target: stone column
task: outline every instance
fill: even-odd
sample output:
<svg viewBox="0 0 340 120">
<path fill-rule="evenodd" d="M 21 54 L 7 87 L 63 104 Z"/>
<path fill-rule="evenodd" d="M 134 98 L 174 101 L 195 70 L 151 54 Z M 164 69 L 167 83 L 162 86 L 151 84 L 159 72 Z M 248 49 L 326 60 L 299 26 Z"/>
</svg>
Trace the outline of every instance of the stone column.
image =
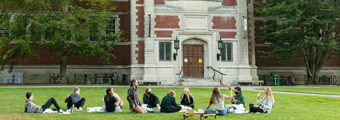
<svg viewBox="0 0 340 120">
<path fill-rule="evenodd" d="M 238 48 L 239 60 L 239 68 L 238 75 L 239 73 L 238 80 L 241 81 L 251 81 L 252 79 L 252 78 L 250 74 L 250 69 L 251 67 L 249 66 L 248 47 L 248 40 L 247 31 L 244 31 L 244 20 L 247 16 L 247 0 L 237 0 L 238 4 L 237 8 L 238 14 L 237 19 L 237 23 L 238 39 L 239 39 L 238 43 L 239 50 Z"/>
<path fill-rule="evenodd" d="M 154 49 L 155 47 L 154 37 L 155 39 L 154 28 L 154 17 L 155 19 L 154 10 L 154 0 L 144 0 L 144 13 L 145 11 L 144 20 L 145 20 L 144 24 L 145 28 L 144 26 L 145 35 L 144 33 L 145 47 L 145 52 L 144 57 L 145 55 L 144 74 L 143 79 L 146 80 L 152 80 L 156 81 L 157 79 L 155 64 L 155 53 Z"/>
</svg>

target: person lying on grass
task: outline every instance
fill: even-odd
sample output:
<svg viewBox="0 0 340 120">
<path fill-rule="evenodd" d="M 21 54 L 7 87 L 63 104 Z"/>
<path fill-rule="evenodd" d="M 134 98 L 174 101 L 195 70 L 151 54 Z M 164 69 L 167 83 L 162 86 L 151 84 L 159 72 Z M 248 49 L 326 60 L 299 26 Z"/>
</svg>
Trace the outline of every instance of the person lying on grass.
<svg viewBox="0 0 340 120">
<path fill-rule="evenodd" d="M 27 92 L 26 95 L 27 101 L 26 99 L 25 107 L 25 111 L 23 112 L 28 113 L 42 113 L 53 104 L 56 108 L 57 108 L 58 112 L 63 112 L 60 108 L 58 104 L 54 98 L 53 97 L 48 100 L 43 106 L 38 106 L 32 102 L 33 98 L 33 93 L 31 92 Z"/>
<path fill-rule="evenodd" d="M 73 106 L 74 106 L 74 110 L 78 110 L 82 111 L 83 110 L 82 107 L 84 106 L 85 102 L 85 98 L 81 98 L 80 94 L 79 96 L 80 92 L 80 88 L 76 87 L 74 89 L 74 93 L 70 94 L 68 94 L 65 100 L 65 103 L 67 103 L 67 108 L 69 109 Z"/>
<path fill-rule="evenodd" d="M 230 85 L 228 85 L 229 93 L 229 95 L 228 96 L 223 94 L 221 94 L 220 89 L 216 87 L 213 90 L 212 95 L 210 99 L 207 107 L 204 111 L 205 114 L 210 113 L 215 113 L 216 115 L 223 116 L 227 114 L 229 110 L 227 106 L 224 106 L 224 100 L 227 99 L 231 99 L 232 97 L 232 90 Z M 214 106 L 213 110 L 209 109 L 211 105 L 212 103 Z"/>
<path fill-rule="evenodd" d="M 257 105 L 251 104 L 249 104 L 250 111 L 248 112 L 252 112 L 257 113 L 257 112 L 262 113 L 270 113 L 273 107 L 274 103 L 274 97 L 272 93 L 272 91 L 270 87 L 266 87 L 264 90 L 265 95 L 261 101 L 260 102 L 260 98 L 261 92 L 258 93 L 257 100 L 258 98 L 257 103 L 258 103 Z"/>
<path fill-rule="evenodd" d="M 115 90 L 112 88 L 110 87 L 106 89 L 106 94 L 103 99 L 104 100 L 103 107 L 103 112 L 112 113 L 118 113 L 120 111 L 120 107 L 118 103 L 119 101 L 119 99 L 115 97 L 114 96 Z"/>
</svg>

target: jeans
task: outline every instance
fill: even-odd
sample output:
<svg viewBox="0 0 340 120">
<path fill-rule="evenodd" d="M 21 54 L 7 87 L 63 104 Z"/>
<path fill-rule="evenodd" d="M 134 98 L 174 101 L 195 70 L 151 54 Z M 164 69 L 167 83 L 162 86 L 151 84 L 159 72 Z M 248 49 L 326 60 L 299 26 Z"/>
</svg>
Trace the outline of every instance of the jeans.
<svg viewBox="0 0 340 120">
<path fill-rule="evenodd" d="M 85 103 L 85 98 L 83 98 L 79 101 L 75 103 L 76 102 L 73 102 L 71 95 L 67 100 L 67 106 L 69 110 L 72 106 L 74 103 L 74 107 L 79 108 L 79 107 L 83 107 Z"/>
<path fill-rule="evenodd" d="M 107 106 L 103 105 L 103 112 L 106 113 L 118 113 L 120 110 L 120 106 L 115 107 L 115 111 L 111 112 L 107 112 L 106 110 L 106 107 Z"/>
<path fill-rule="evenodd" d="M 223 116 L 227 114 L 229 109 L 228 108 L 226 105 L 224 108 L 224 110 L 219 110 L 215 111 L 210 109 L 205 109 L 204 112 L 205 114 L 210 113 L 214 113 L 219 116 Z"/>
<path fill-rule="evenodd" d="M 53 104 L 57 109 L 59 112 L 60 108 L 58 104 L 54 98 L 53 97 L 51 98 L 41 107 L 43 110 L 44 111 L 48 108 Z"/>
</svg>

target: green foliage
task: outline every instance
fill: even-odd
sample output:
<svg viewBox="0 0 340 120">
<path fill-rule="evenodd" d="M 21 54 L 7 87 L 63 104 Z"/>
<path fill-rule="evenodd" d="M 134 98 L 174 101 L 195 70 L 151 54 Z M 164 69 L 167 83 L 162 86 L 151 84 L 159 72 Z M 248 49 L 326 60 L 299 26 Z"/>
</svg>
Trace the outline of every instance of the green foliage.
<svg viewBox="0 0 340 120">
<path fill-rule="evenodd" d="M 16 63 L 18 59 L 28 55 L 37 55 L 41 45 L 46 44 L 51 52 L 55 54 L 55 59 L 59 62 L 66 62 L 69 55 L 88 56 L 100 56 L 102 62 L 109 63 L 109 59 L 114 56 L 112 52 L 114 44 L 119 41 L 119 33 L 109 33 L 103 32 L 106 30 L 108 22 L 113 15 L 113 11 L 115 8 L 110 0 L 24 0 L 0 0 L 2 7 L 0 14 L 0 26 L 9 32 L 9 36 L 0 38 L 0 55 L 2 70 L 5 68 L 5 65 L 11 64 L 11 68 Z M 96 35 L 96 41 L 91 41 L 89 39 L 92 35 Z"/>
<path fill-rule="evenodd" d="M 293 62 L 296 58 L 305 56 L 307 54 L 315 54 L 308 49 L 314 49 L 317 51 L 324 51 L 330 55 L 335 54 L 339 52 L 340 42 L 339 38 L 340 36 L 340 28 L 338 23 L 340 16 L 340 5 L 338 0 L 267 0 L 266 3 L 261 4 L 256 10 L 259 15 L 266 18 L 264 25 L 261 29 L 261 36 L 263 40 L 272 43 L 267 46 L 273 51 L 266 52 L 269 56 L 278 58 L 284 62 Z"/>
</svg>

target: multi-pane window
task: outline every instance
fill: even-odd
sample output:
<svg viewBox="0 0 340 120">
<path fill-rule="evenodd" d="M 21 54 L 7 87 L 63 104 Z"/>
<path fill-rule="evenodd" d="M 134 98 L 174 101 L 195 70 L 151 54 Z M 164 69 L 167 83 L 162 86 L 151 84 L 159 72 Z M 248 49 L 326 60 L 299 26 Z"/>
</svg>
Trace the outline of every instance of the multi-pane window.
<svg viewBox="0 0 340 120">
<path fill-rule="evenodd" d="M 90 41 L 98 41 L 99 37 L 98 24 L 91 24 L 90 27 Z M 117 32 L 116 29 L 116 18 L 110 18 L 110 22 L 109 20 L 105 31 L 106 34 L 112 33 L 116 33 Z"/>
<path fill-rule="evenodd" d="M 95 24 L 90 24 L 90 41 L 98 41 L 99 37 L 98 28 L 99 26 Z"/>
<path fill-rule="evenodd" d="M 171 42 L 159 42 L 159 60 L 162 61 L 171 61 Z"/>
<path fill-rule="evenodd" d="M 46 41 L 50 41 L 50 36 L 51 38 L 54 34 L 54 30 L 52 29 L 47 29 L 45 32 L 45 39 Z"/>
<path fill-rule="evenodd" d="M 106 29 L 106 34 L 112 33 L 116 33 L 116 28 L 115 30 L 116 26 L 116 19 L 115 18 L 111 18 L 109 22 L 108 21 L 108 25 Z"/>
<path fill-rule="evenodd" d="M 233 60 L 233 53 L 232 49 L 233 51 L 232 44 L 233 43 L 224 43 L 222 47 L 221 56 L 222 61 L 232 62 Z"/>
<path fill-rule="evenodd" d="M 7 32 L 4 28 L 0 27 L 0 37 L 8 37 L 9 35 L 8 30 Z"/>
</svg>

